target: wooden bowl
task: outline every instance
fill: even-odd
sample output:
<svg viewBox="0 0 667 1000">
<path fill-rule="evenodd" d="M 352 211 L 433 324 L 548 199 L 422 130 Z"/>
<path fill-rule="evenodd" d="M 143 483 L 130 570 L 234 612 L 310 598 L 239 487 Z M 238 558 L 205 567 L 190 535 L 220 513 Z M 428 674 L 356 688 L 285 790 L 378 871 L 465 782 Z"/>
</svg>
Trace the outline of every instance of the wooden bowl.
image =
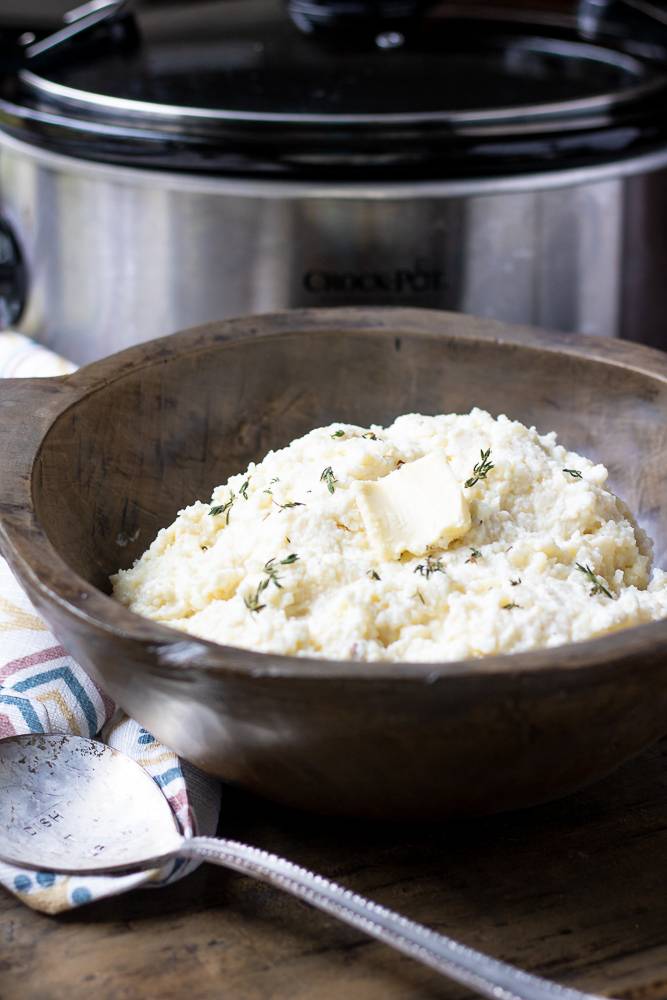
<svg viewBox="0 0 667 1000">
<path fill-rule="evenodd" d="M 322 812 L 419 819 L 508 809 L 557 797 L 606 773 L 667 731 L 667 620 L 555 649 L 452 663 L 358 663 L 296 658 L 250 652 L 202 641 L 134 615 L 109 597 L 109 574 L 130 564 L 181 508 L 274 448 L 318 425 L 335 421 L 385 424 L 402 412 L 464 412 L 477 405 L 559 433 L 562 443 L 608 465 L 612 489 L 625 499 L 655 540 L 656 563 L 667 565 L 667 356 L 626 342 L 535 331 L 443 312 L 373 308 L 296 312 L 219 322 L 131 349 L 60 379 L 0 381 L 0 547 L 31 598 L 66 648 L 123 708 L 174 750 L 206 770 L 282 802 Z"/>
</svg>

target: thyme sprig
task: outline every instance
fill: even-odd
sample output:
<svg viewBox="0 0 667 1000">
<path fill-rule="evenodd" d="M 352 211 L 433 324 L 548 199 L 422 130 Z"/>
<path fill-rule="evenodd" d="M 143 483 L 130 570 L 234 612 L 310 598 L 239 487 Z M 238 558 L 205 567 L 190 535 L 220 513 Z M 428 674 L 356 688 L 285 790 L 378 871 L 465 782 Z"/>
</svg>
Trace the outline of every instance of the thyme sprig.
<svg viewBox="0 0 667 1000">
<path fill-rule="evenodd" d="M 239 490 L 239 493 L 247 502 L 248 498 L 247 491 L 250 483 L 250 479 L 247 479 L 242 485 Z"/>
<path fill-rule="evenodd" d="M 474 465 L 473 470 L 473 475 L 465 483 L 465 487 L 469 488 L 473 486 L 479 481 L 486 478 L 489 472 L 494 468 L 494 464 L 490 461 L 491 449 L 484 450 L 480 450 L 480 462 Z"/>
<path fill-rule="evenodd" d="M 236 496 L 231 490 L 229 499 L 224 504 L 211 507 L 209 514 L 211 516 L 217 516 L 226 513 L 225 524 L 229 524 L 231 509 L 236 500 Z"/>
<path fill-rule="evenodd" d="M 296 507 L 305 506 L 304 502 L 289 501 L 283 504 L 279 503 L 272 498 L 273 504 L 281 509 L 291 509 Z"/>
<path fill-rule="evenodd" d="M 262 581 L 255 592 L 244 596 L 244 603 L 247 609 L 252 612 L 259 612 L 267 606 L 260 603 L 260 596 L 263 591 L 268 585 L 268 581 Z"/>
<path fill-rule="evenodd" d="M 272 496 L 272 491 L 271 487 L 276 483 L 280 481 L 278 477 L 275 477 L 269 481 L 269 487 L 263 491 L 264 493 L 270 495 L 268 496 Z"/>
<path fill-rule="evenodd" d="M 297 554 L 293 553 L 276 563 L 276 557 L 271 558 L 265 563 L 263 572 L 267 575 L 260 582 L 255 591 L 244 596 L 244 605 L 252 612 L 258 612 L 265 608 L 265 604 L 260 603 L 261 596 L 267 589 L 272 582 L 279 589 L 283 589 L 278 575 L 280 566 L 286 566 L 294 564 L 299 558 Z"/>
<path fill-rule="evenodd" d="M 574 479 L 581 480 L 583 477 L 580 471 L 575 469 L 563 468 L 562 472 L 568 474 Z"/>
<path fill-rule="evenodd" d="M 588 564 L 583 565 L 577 562 L 576 565 L 577 569 L 584 574 L 592 585 L 590 596 L 594 596 L 598 594 L 605 594 L 608 598 L 613 599 L 612 594 L 602 581 L 601 577 L 597 576 Z"/>
<path fill-rule="evenodd" d="M 445 569 L 441 560 L 428 555 L 425 563 L 421 563 L 417 565 L 414 571 L 427 579 L 433 574 L 439 572 L 445 574 Z"/>
<path fill-rule="evenodd" d="M 482 552 L 474 547 L 470 547 L 471 555 L 464 562 L 468 563 L 476 562 L 475 561 L 482 556 Z"/>
<path fill-rule="evenodd" d="M 334 494 L 337 480 L 331 466 L 324 469 L 320 477 L 320 481 L 325 483 L 330 494 Z"/>
<path fill-rule="evenodd" d="M 282 584 L 280 583 L 278 574 L 280 566 L 284 566 L 291 565 L 298 560 L 298 555 L 291 554 L 284 559 L 280 561 L 276 564 L 276 558 L 269 559 L 265 564 L 264 571 L 268 576 L 267 587 L 269 582 L 273 582 L 278 589 L 282 589 Z"/>
</svg>

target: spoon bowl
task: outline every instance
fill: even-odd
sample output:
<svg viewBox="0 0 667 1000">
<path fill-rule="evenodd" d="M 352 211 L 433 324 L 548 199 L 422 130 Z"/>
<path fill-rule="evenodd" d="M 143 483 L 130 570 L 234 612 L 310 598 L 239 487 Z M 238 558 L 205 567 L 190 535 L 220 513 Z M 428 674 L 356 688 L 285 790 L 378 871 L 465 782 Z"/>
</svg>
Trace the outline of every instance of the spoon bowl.
<svg viewBox="0 0 667 1000">
<path fill-rule="evenodd" d="M 97 741 L 65 734 L 30 734 L 0 741 L 0 858 L 16 865 L 39 870 L 79 874 L 93 874 L 146 867 L 146 860 L 155 858 L 155 865 L 178 849 L 182 840 L 171 809 L 164 795 L 148 773 L 125 755 Z"/>
</svg>

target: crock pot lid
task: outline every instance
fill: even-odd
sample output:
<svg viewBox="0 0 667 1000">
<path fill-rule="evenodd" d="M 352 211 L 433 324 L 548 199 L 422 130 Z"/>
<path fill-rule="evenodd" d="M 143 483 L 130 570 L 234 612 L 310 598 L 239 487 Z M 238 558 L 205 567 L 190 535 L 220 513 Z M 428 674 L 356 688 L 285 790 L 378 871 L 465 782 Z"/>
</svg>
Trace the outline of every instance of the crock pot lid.
<svg viewBox="0 0 667 1000">
<path fill-rule="evenodd" d="M 299 30 L 290 18 L 283 0 L 227 0 L 140 11 L 126 38 L 116 24 L 115 38 L 102 45 L 73 44 L 22 71 L 22 83 L 37 104 L 70 118 L 78 115 L 130 127 L 141 125 L 184 134 L 207 132 L 212 141 L 217 125 L 281 123 L 303 126 L 345 123 L 375 127 L 439 123 L 453 129 L 513 122 L 519 130 L 545 118 L 566 121 L 575 129 L 577 116 L 608 112 L 610 108 L 638 99 L 664 86 L 664 76 L 656 64 L 617 48 L 583 41 L 569 31 L 541 30 L 529 21 L 525 4 L 522 22 L 466 16 L 453 16 L 451 4 L 436 4 L 401 31 L 308 35 Z"/>
</svg>

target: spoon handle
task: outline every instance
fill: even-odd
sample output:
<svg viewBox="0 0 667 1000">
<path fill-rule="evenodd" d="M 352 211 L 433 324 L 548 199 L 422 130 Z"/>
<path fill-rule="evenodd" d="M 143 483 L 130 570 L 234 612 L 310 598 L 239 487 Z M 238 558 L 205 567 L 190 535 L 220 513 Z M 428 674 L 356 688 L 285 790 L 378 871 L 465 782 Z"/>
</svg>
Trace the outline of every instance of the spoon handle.
<svg viewBox="0 0 667 1000">
<path fill-rule="evenodd" d="M 483 996 L 496 1000 L 600 1000 L 600 998 L 558 985 L 485 955 L 431 930 L 297 865 L 265 851 L 230 840 L 196 837 L 184 842 L 177 854 L 219 864 L 279 888 L 402 952 Z"/>
</svg>

